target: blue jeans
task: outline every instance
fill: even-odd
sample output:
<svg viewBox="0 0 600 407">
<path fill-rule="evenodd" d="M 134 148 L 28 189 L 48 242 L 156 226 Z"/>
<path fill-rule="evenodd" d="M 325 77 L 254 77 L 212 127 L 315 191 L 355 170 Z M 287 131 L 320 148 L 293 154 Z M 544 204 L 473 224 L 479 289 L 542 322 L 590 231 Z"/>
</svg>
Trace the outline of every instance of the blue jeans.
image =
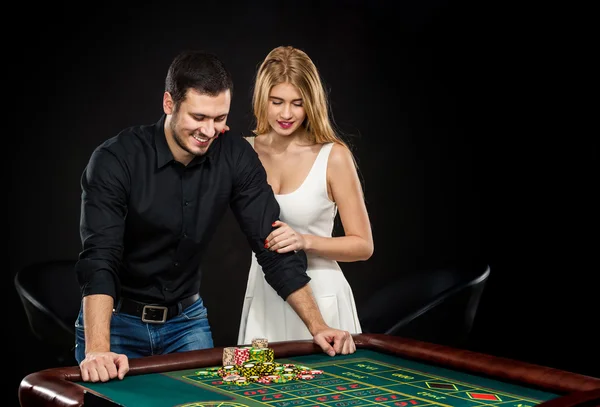
<svg viewBox="0 0 600 407">
<path fill-rule="evenodd" d="M 128 355 L 128 358 L 133 358 L 210 348 L 214 346 L 210 327 L 207 317 L 207 311 L 201 298 L 188 307 L 178 316 L 160 324 L 142 322 L 141 318 L 119 312 L 119 303 L 116 307 L 111 319 L 110 348 L 111 352 Z M 85 357 L 85 335 L 83 321 L 83 310 L 81 309 L 75 325 L 76 332 L 75 358 L 79 364 Z"/>
</svg>

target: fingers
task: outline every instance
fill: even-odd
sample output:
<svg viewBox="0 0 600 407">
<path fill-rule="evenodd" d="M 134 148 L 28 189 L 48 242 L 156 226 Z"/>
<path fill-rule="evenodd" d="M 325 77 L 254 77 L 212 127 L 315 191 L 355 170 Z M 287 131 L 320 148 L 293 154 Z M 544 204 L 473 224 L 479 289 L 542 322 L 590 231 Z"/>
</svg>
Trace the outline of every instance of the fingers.
<svg viewBox="0 0 600 407">
<path fill-rule="evenodd" d="M 128 359 L 126 355 L 120 354 L 115 361 L 115 363 L 118 368 L 118 377 L 121 381 L 127 373 L 128 373 L 129 369 Z"/>
<path fill-rule="evenodd" d="M 324 336 L 320 334 L 316 334 L 313 339 L 316 344 L 320 346 L 324 353 L 328 354 L 330 356 L 335 356 L 336 352 L 333 347 L 332 347 Z"/>
<path fill-rule="evenodd" d="M 84 361 L 81 366 L 82 379 L 85 381 L 96 382 L 100 381 L 105 382 L 117 376 L 117 370 L 113 362 L 107 366 L 107 365 L 92 362 L 85 364 Z"/>
<path fill-rule="evenodd" d="M 277 221 L 278 225 L 278 229 L 275 230 L 268 235 L 265 241 L 265 247 L 274 250 L 284 247 L 294 242 L 293 241 L 285 243 L 287 240 L 295 237 L 295 231 L 288 226 L 284 222 Z M 278 245 L 277 248 L 273 246 Z"/>
<path fill-rule="evenodd" d="M 356 346 L 353 339 L 352 335 L 347 331 L 338 331 L 339 335 L 335 337 L 334 349 L 335 349 L 337 354 L 341 354 L 345 355 L 354 353 L 356 350 Z"/>
<path fill-rule="evenodd" d="M 89 381 L 92 382 L 96 382 L 100 381 L 100 376 L 97 368 L 92 368 L 94 369 L 88 369 L 88 373 Z"/>
<path fill-rule="evenodd" d="M 283 226 L 287 226 L 284 222 L 278 221 L 277 221 L 272 224 L 273 227 L 278 228 L 274 230 L 267 236 L 267 240 L 271 240 L 275 237 L 279 236 L 285 232 L 286 230 Z"/>
<path fill-rule="evenodd" d="M 320 332 L 313 337 L 314 342 L 322 348 L 322 350 L 330 356 L 334 356 L 337 354 L 345 355 L 354 353 L 357 350 L 352 335 L 347 331 L 335 329 L 327 329 Z"/>
<path fill-rule="evenodd" d="M 90 375 L 87 368 L 85 368 L 82 361 L 80 368 L 82 379 L 85 383 L 86 382 L 90 381 Z"/>
<path fill-rule="evenodd" d="M 337 355 L 338 354 L 343 354 L 344 346 L 344 345 L 348 339 L 349 334 L 347 331 L 335 330 L 336 331 L 334 335 L 334 341 L 333 348 Z"/>
<path fill-rule="evenodd" d="M 356 347 L 352 335 L 347 331 L 335 329 L 327 329 L 314 336 L 314 342 L 321 346 L 324 352 L 331 356 L 338 354 L 345 355 L 355 353 Z"/>
<path fill-rule="evenodd" d="M 275 240 L 268 244 L 268 248 L 272 251 L 276 251 L 280 253 L 296 250 L 300 247 L 295 237 L 291 237 L 280 241 L 277 244 Z"/>
<path fill-rule="evenodd" d="M 123 378 L 129 370 L 128 359 L 126 355 L 107 352 L 105 353 L 87 355 L 80 365 L 81 374 L 83 382 L 106 382 L 115 378 L 123 379 Z"/>
<path fill-rule="evenodd" d="M 293 237 L 292 238 L 288 238 L 272 245 L 268 247 L 272 251 L 277 251 L 278 253 L 282 253 L 297 250 L 298 246 L 297 240 Z"/>
<path fill-rule="evenodd" d="M 342 354 L 346 355 L 347 354 L 351 354 L 355 352 L 356 350 L 356 346 L 353 339 L 351 335 L 349 334 L 346 339 L 343 346 L 342 350 Z"/>
<path fill-rule="evenodd" d="M 276 252 L 279 253 L 285 253 L 294 251 L 294 253 L 297 249 L 293 248 L 296 246 L 294 245 L 288 245 L 288 246 L 278 249 L 276 249 Z"/>
<path fill-rule="evenodd" d="M 285 223 L 280 221 L 277 221 L 272 224 L 278 228 L 270 233 L 265 241 L 264 247 L 279 253 L 285 253 L 295 251 L 303 250 L 306 244 L 305 237 L 301 234 Z"/>
<path fill-rule="evenodd" d="M 113 363 L 112 363 L 105 365 L 105 368 L 107 372 L 108 376 L 107 378 L 105 375 L 105 380 L 102 381 L 108 381 L 109 379 L 113 379 L 117 377 L 117 367 L 114 361 Z"/>
<path fill-rule="evenodd" d="M 220 134 L 224 134 L 225 132 L 230 130 L 230 127 L 227 125 L 226 125 L 220 130 L 218 130 L 216 126 L 214 129 L 214 136 L 218 136 Z"/>
</svg>

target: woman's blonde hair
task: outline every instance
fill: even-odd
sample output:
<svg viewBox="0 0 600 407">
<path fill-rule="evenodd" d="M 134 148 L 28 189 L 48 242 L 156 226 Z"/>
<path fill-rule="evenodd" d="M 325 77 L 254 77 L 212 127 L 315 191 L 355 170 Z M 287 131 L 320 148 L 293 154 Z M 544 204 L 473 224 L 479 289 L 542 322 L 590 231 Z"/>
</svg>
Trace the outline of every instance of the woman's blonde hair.
<svg viewBox="0 0 600 407">
<path fill-rule="evenodd" d="M 254 88 L 252 102 L 256 126 L 253 132 L 257 135 L 264 134 L 270 131 L 267 115 L 269 94 L 273 87 L 282 83 L 289 83 L 295 86 L 299 91 L 303 100 L 303 106 L 306 112 L 306 118 L 303 125 L 311 142 L 321 144 L 329 142 L 334 142 L 349 147 L 338 135 L 334 130 L 330 114 L 330 108 L 324 88 L 318 71 L 314 63 L 304 51 L 290 46 L 280 46 L 272 50 L 261 64 L 257 72 Z"/>
</svg>

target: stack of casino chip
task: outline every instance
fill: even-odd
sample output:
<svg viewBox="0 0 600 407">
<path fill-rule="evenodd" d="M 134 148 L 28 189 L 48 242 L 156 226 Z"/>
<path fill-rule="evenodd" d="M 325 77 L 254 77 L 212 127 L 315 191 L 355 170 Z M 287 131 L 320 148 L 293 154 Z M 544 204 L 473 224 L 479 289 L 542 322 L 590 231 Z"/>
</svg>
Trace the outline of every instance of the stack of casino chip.
<svg viewBox="0 0 600 407">
<path fill-rule="evenodd" d="M 239 365 L 237 371 L 238 369 L 239 374 L 243 376 L 248 378 L 252 376 L 259 376 L 260 370 L 260 366 L 254 363 L 244 363 L 243 365 Z"/>
<path fill-rule="evenodd" d="M 254 338 L 251 342 L 251 347 L 254 348 L 268 348 L 268 340 L 265 338 Z"/>
<path fill-rule="evenodd" d="M 222 359 L 223 365 L 241 365 L 248 361 L 259 362 L 272 362 L 274 359 L 274 352 L 272 348 L 240 347 L 228 347 L 223 349 L 223 355 Z"/>
<path fill-rule="evenodd" d="M 224 348 L 222 357 L 223 367 L 211 368 L 196 372 L 197 375 L 210 377 L 219 376 L 223 379 L 223 384 L 247 385 L 253 383 L 269 384 L 270 383 L 284 383 L 293 380 L 305 380 L 314 378 L 314 375 L 324 373 L 320 370 L 316 370 L 306 366 L 290 364 L 283 364 L 274 362 L 274 353 L 273 349 L 268 347 L 268 341 L 263 338 L 256 338 L 252 340 L 252 347 L 230 347 Z"/>
<path fill-rule="evenodd" d="M 315 375 L 324 373 L 323 371 L 309 368 L 309 367 L 290 364 L 283 364 L 267 361 L 269 362 L 247 362 L 240 365 L 228 365 L 217 368 L 211 368 L 201 371 L 195 373 L 200 376 L 221 376 L 224 384 L 247 385 L 253 383 L 267 384 L 274 383 L 285 383 L 292 380 L 306 380 L 314 378 Z"/>
<path fill-rule="evenodd" d="M 315 375 L 322 374 L 323 372 L 322 370 L 307 368 L 309 367 L 304 367 L 298 372 L 297 379 L 302 380 L 304 380 L 313 379 Z"/>
<path fill-rule="evenodd" d="M 272 348 L 253 348 L 255 347 L 249 349 L 249 356 L 248 360 L 250 361 L 263 363 L 266 362 L 274 362 L 274 352 Z"/>
<path fill-rule="evenodd" d="M 195 373 L 200 376 L 211 377 L 222 376 L 221 368 L 215 367 L 211 367 L 213 368 L 208 368 L 204 370 Z"/>
<path fill-rule="evenodd" d="M 237 348 L 235 347 L 227 347 L 223 349 L 222 364 L 223 366 L 234 365 L 235 363 L 235 352 Z"/>
<path fill-rule="evenodd" d="M 250 353 L 253 348 L 249 347 L 226 347 L 223 351 L 222 362 L 223 366 L 234 365 L 241 365 L 246 362 L 250 360 Z"/>
<path fill-rule="evenodd" d="M 239 347 L 234 349 L 234 364 L 237 365 L 241 365 L 250 360 L 250 350 L 253 348 L 247 347 Z"/>
</svg>

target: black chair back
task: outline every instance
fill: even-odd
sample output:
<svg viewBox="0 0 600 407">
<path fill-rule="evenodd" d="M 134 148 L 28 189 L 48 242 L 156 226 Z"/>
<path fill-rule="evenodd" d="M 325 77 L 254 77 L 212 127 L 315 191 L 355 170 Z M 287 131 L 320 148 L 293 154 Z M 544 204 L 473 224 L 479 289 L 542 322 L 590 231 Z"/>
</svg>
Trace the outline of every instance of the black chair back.
<svg viewBox="0 0 600 407">
<path fill-rule="evenodd" d="M 14 284 L 23 305 L 31 331 L 37 339 L 43 343 L 44 347 L 52 351 L 57 362 L 62 365 L 69 365 L 76 364 L 74 357 L 75 333 L 74 325 L 80 308 L 81 300 L 80 290 L 74 270 L 76 260 L 57 260 L 32 264 L 18 271 L 14 279 Z"/>
<path fill-rule="evenodd" d="M 491 271 L 489 265 L 447 268 L 408 274 L 387 285 L 374 294 L 358 312 L 364 333 L 382 333 L 451 346 L 461 347 L 466 345 L 473 326 L 483 291 Z"/>
</svg>

